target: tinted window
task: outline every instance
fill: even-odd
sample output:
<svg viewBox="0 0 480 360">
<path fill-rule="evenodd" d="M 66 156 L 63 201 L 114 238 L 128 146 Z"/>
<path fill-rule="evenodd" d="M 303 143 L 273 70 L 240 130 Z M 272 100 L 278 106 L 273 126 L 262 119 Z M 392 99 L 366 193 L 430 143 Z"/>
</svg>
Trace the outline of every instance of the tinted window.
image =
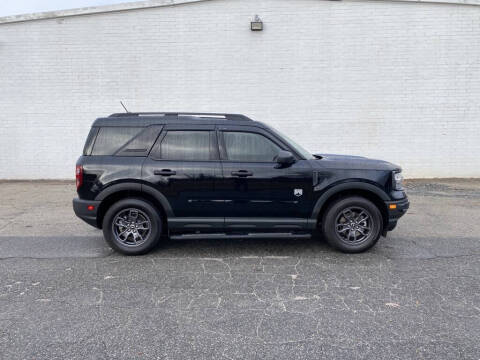
<svg viewBox="0 0 480 360">
<path fill-rule="evenodd" d="M 90 155 L 93 145 L 95 139 L 98 131 L 98 128 L 96 127 L 92 127 L 87 138 L 83 151 L 83 155 Z"/>
<path fill-rule="evenodd" d="M 168 160 L 210 160 L 210 131 L 168 131 L 161 144 L 160 149 L 160 158 Z"/>
<path fill-rule="evenodd" d="M 160 125 L 154 125 L 146 128 L 137 136 L 132 140 L 125 145 L 121 150 L 116 153 L 117 156 L 147 156 L 149 152 L 160 132 L 163 126 Z"/>
<path fill-rule="evenodd" d="M 112 155 L 126 143 L 139 133 L 143 129 L 136 127 L 101 127 L 96 138 L 92 153 L 92 155 Z"/>
<path fill-rule="evenodd" d="M 279 131 L 273 128 L 269 127 L 270 130 L 284 141 L 288 143 L 289 146 L 293 148 L 306 159 L 314 159 L 314 156 L 307 150 L 284 134 L 283 134 Z"/>
<path fill-rule="evenodd" d="M 260 134 L 240 132 L 224 132 L 224 138 L 227 155 L 227 159 L 235 161 L 258 162 L 271 162 L 281 149 L 270 140 Z"/>
</svg>

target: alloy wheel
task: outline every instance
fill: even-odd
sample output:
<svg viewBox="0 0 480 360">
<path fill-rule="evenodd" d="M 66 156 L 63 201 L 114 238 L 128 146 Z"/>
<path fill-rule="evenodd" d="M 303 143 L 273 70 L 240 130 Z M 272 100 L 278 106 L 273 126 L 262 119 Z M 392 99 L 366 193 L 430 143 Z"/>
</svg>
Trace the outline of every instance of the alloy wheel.
<svg viewBox="0 0 480 360">
<path fill-rule="evenodd" d="M 364 208 L 356 206 L 344 208 L 336 217 L 335 226 L 335 230 L 338 237 L 345 242 L 352 245 L 357 245 L 366 241 L 372 233 L 373 225 L 372 215 Z"/>
<path fill-rule="evenodd" d="M 136 208 L 126 208 L 128 209 L 123 209 L 116 214 L 112 223 L 112 231 L 116 241 L 128 246 L 139 246 L 146 242 L 151 232 L 151 222 L 146 213 Z"/>
</svg>

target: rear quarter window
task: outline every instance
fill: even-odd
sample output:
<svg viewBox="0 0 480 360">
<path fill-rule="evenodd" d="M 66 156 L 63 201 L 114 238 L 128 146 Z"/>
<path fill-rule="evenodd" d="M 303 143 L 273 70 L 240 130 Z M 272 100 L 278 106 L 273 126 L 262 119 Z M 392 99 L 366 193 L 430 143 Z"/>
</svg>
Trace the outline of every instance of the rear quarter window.
<svg viewBox="0 0 480 360">
<path fill-rule="evenodd" d="M 98 132 L 98 127 L 92 127 L 87 137 L 87 139 L 85 143 L 83 151 L 83 155 L 89 155 L 91 154 L 93 145 Z"/>
<path fill-rule="evenodd" d="M 114 154 L 117 156 L 139 156 L 143 157 L 148 155 L 163 126 L 161 125 L 155 125 L 144 128 L 141 133 L 130 141 L 122 148 Z"/>
<path fill-rule="evenodd" d="M 144 128 L 140 127 L 101 127 L 98 131 L 91 155 L 112 155 L 140 132 Z"/>
</svg>

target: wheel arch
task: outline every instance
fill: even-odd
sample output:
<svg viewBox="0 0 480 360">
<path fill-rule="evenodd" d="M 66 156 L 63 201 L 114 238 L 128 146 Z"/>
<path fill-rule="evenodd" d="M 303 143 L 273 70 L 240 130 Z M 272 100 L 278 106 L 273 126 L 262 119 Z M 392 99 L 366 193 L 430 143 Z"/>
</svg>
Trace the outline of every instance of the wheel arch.
<svg viewBox="0 0 480 360">
<path fill-rule="evenodd" d="M 161 215 L 163 232 L 168 231 L 168 216 L 171 216 L 171 208 L 166 198 L 159 192 L 152 188 L 147 186 L 147 191 L 145 191 L 145 187 L 141 184 L 131 184 L 123 183 L 121 184 L 116 184 L 109 187 L 103 191 L 97 196 L 96 200 L 100 200 L 101 202 L 97 212 L 97 227 L 102 228 L 103 219 L 106 213 L 111 206 L 118 201 L 127 198 L 135 198 L 142 199 L 151 203 L 160 211 Z"/>
<path fill-rule="evenodd" d="M 360 196 L 369 200 L 375 204 L 382 214 L 383 223 L 384 229 L 388 222 L 388 211 L 385 202 L 390 200 L 387 194 L 377 186 L 368 183 L 356 182 L 350 182 L 346 183 L 335 185 L 320 196 L 316 203 L 312 213 L 312 219 L 315 219 L 318 225 L 321 221 L 325 212 L 332 203 L 342 198 L 350 196 Z"/>
</svg>

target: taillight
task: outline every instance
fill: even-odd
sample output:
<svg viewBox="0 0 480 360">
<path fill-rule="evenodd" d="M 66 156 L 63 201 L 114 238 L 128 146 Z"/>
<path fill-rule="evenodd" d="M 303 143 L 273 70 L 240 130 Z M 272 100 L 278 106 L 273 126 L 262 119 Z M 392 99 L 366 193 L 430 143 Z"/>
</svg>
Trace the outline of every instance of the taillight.
<svg viewBox="0 0 480 360">
<path fill-rule="evenodd" d="M 82 165 L 77 165 L 76 168 L 76 188 L 79 189 L 83 183 L 83 169 Z"/>
</svg>

